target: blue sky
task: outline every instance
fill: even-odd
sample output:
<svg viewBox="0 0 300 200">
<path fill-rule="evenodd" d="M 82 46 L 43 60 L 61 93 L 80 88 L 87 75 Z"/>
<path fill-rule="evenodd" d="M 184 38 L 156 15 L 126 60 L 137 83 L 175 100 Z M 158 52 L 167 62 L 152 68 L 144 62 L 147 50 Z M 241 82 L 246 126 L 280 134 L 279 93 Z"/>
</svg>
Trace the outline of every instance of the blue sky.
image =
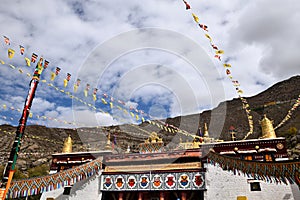
<svg viewBox="0 0 300 200">
<path fill-rule="evenodd" d="M 49 67 L 43 72 L 42 78 L 48 81 L 39 85 L 32 108 L 33 118 L 28 122 L 51 126 L 73 126 L 59 121 L 37 118 L 36 115 L 45 116 L 64 121 L 71 121 L 88 126 L 101 126 L 136 121 L 129 115 L 118 109 L 117 104 L 127 111 L 131 108 L 145 111 L 144 117 L 149 119 L 149 114 L 154 118 L 168 117 L 196 113 L 215 107 L 222 101 L 237 98 L 237 94 L 219 61 L 213 58 L 214 53 L 204 33 L 193 20 L 191 12 L 198 15 L 201 23 L 207 24 L 214 43 L 225 52 L 221 60 L 226 60 L 233 66 L 231 72 L 235 79 L 239 81 L 245 96 L 252 96 L 266 89 L 277 82 L 298 74 L 300 58 L 297 54 L 300 31 L 298 27 L 300 3 L 295 0 L 280 1 L 276 0 L 218 0 L 188 1 L 192 7 L 192 11 L 186 11 L 182 0 L 154 0 L 144 1 L 132 0 L 124 2 L 120 0 L 102 1 L 91 0 L 85 1 L 34 0 L 14 1 L 3 0 L 0 15 L 1 34 L 10 38 L 11 45 L 7 46 L 1 41 L 0 58 L 6 62 L 18 67 L 14 70 L 7 65 L 1 65 L 0 81 L 1 85 L 0 103 L 7 105 L 7 109 L 0 108 L 0 123 L 7 123 L 16 125 L 20 117 L 20 113 L 10 107 L 22 109 L 27 92 L 30 78 L 23 74 L 33 74 L 34 65 L 28 68 L 19 52 L 18 45 L 25 46 L 25 56 L 30 57 L 33 52 L 50 61 Z M 97 111 L 83 103 L 70 98 L 65 94 L 48 86 L 50 76 L 57 66 L 61 68 L 61 72 L 52 83 L 57 87 L 72 92 L 76 78 L 81 78 L 81 84 L 75 96 L 96 107 Z M 101 102 L 104 93 L 114 97 L 114 105 L 113 109 Z M 12 48 L 17 51 L 13 59 L 7 59 L 7 48 Z M 67 87 L 62 86 L 67 73 L 71 73 L 72 77 Z M 98 88 L 98 99 L 95 103 L 91 96 L 94 88 Z M 83 90 L 88 82 L 90 86 L 89 97 L 84 97 Z M 116 100 L 122 100 L 126 105 L 118 104 Z M 22 69 L 24 73 L 19 73 L 18 68 Z M 99 109 L 109 112 L 103 114 Z M 104 98 L 109 103 L 112 99 Z"/>
</svg>

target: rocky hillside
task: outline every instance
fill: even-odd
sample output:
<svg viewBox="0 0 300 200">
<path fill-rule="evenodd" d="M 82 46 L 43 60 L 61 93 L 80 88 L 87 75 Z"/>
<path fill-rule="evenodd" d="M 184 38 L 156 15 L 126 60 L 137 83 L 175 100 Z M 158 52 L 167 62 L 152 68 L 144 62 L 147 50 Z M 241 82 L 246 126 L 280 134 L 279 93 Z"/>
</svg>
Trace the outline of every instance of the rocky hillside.
<svg viewBox="0 0 300 200">
<path fill-rule="evenodd" d="M 115 146 L 115 151 L 125 151 L 129 145 L 132 151 L 137 151 L 137 145 L 148 137 L 150 132 L 155 131 L 163 138 L 164 142 L 170 146 L 175 145 L 180 139 L 185 140 L 192 139 L 180 134 L 173 134 L 162 130 L 156 126 L 151 125 L 147 123 L 143 123 L 138 126 L 134 125 L 127 125 L 97 128 L 82 128 L 75 130 L 71 129 L 53 128 L 49 128 L 42 126 L 28 126 L 25 131 L 25 137 L 23 141 L 17 164 L 19 168 L 23 171 L 38 165 L 51 162 L 51 154 L 61 152 L 63 145 L 63 140 L 70 134 L 74 140 L 73 151 L 84 151 L 104 149 L 107 142 L 107 134 L 111 132 L 111 143 L 113 143 L 115 135 L 117 143 Z M 215 109 L 192 115 L 175 117 L 166 119 L 165 123 L 170 124 L 192 133 L 196 133 L 198 127 L 203 127 L 205 122 L 208 124 L 210 136 L 224 140 L 230 140 L 230 136 L 228 132 L 230 126 L 234 126 L 237 133 L 237 138 L 242 140 L 249 130 L 246 114 L 239 99 L 234 99 L 219 104 Z M 285 116 L 300 94 L 300 76 L 296 76 L 278 83 L 261 93 L 247 99 L 251 108 L 254 124 L 254 133 L 248 139 L 261 137 L 261 131 L 259 123 L 264 113 L 271 119 L 274 120 L 274 125 L 277 125 Z M 298 108 L 294 113 L 289 121 L 281 127 L 276 130 L 277 136 L 289 136 L 291 154 L 294 153 L 293 157 L 297 156 L 300 151 L 300 147 L 297 136 L 293 138 L 288 134 L 295 134 L 300 128 L 300 113 Z M 16 128 L 9 125 L 0 125 L 1 138 L 0 143 L 0 164 L 6 163 L 11 146 L 13 141 Z"/>
</svg>

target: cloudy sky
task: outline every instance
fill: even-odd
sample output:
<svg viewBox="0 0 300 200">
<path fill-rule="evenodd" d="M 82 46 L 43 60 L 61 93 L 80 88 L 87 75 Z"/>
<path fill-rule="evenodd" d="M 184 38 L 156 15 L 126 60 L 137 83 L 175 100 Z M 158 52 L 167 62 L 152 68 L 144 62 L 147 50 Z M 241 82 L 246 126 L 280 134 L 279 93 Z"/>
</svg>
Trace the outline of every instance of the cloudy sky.
<svg viewBox="0 0 300 200">
<path fill-rule="evenodd" d="M 69 122 L 75 121 L 77 125 L 92 126 L 99 126 L 129 122 L 139 122 L 124 111 L 124 109 L 147 119 L 171 117 L 199 112 L 215 107 L 222 101 L 238 97 L 236 90 L 221 64 L 227 62 L 232 65 L 231 72 L 234 80 L 238 80 L 246 97 L 254 95 L 266 89 L 277 82 L 298 74 L 300 60 L 297 49 L 300 42 L 299 14 L 300 2 L 293 0 L 248 0 L 188 0 L 192 10 L 185 10 L 185 4 L 180 0 L 149 0 L 145 1 L 135 0 L 124 1 L 118 0 L 103 1 L 89 0 L 85 1 L 37 0 L 2 0 L 0 15 L 1 36 L 10 38 L 10 45 L 5 45 L 2 39 L 0 49 L 0 58 L 7 64 L 1 65 L 0 81 L 1 85 L 0 105 L 0 123 L 17 124 L 26 96 L 30 79 L 25 73 L 33 73 L 35 64 L 30 67 L 25 66 L 24 56 L 31 58 L 33 52 L 49 61 L 49 66 L 43 73 L 41 78 L 48 82 L 39 84 L 32 107 L 33 117 L 29 119 L 29 124 L 39 124 L 48 126 L 73 127 Z M 225 52 L 220 61 L 214 58 L 215 54 L 208 39 L 204 36 L 205 32 L 194 21 L 191 13 L 196 13 L 201 23 L 206 24 L 214 43 Z M 75 95 L 80 101 L 71 98 L 60 90 L 73 92 L 73 86 L 78 78 L 82 80 Z M 60 74 L 51 82 L 50 76 L 57 66 L 61 68 Z M 68 72 L 73 76 L 65 89 L 63 82 Z M 15 56 L 11 59 L 6 56 L 9 48 L 16 50 Z M 97 101 L 92 99 L 93 88 L 97 88 Z M 83 91 L 88 82 L 90 89 L 86 98 Z M 25 54 L 20 56 L 19 45 L 25 46 Z M 17 69 L 12 69 L 8 64 L 14 65 Z M 50 82 L 58 89 L 48 86 Z M 108 104 L 103 104 L 102 97 Z M 110 101 L 114 105 L 111 109 Z M 20 68 L 24 73 L 19 73 Z"/>
</svg>

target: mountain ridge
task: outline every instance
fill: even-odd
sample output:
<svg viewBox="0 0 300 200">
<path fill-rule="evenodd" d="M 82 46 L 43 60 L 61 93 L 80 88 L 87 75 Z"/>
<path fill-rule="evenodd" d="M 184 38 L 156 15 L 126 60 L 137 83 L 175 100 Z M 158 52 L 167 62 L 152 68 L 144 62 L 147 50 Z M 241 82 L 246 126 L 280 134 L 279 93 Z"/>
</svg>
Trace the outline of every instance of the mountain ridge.
<svg viewBox="0 0 300 200">
<path fill-rule="evenodd" d="M 52 154 L 61 152 L 64 139 L 70 134 L 74 141 L 73 151 L 87 151 L 104 149 L 107 143 L 107 139 L 108 133 L 111 133 L 110 141 L 113 145 L 116 136 L 117 143 L 114 151 L 121 152 L 126 150 L 129 145 L 133 152 L 137 152 L 138 144 L 144 141 L 149 135 L 153 131 L 158 133 L 159 137 L 162 137 L 164 142 L 171 147 L 177 144 L 180 140 L 187 141 L 191 141 L 192 137 L 187 136 L 180 134 L 171 133 L 145 122 L 137 126 L 126 124 L 125 125 L 96 128 L 80 128 L 76 130 L 63 128 L 51 128 L 35 125 L 27 126 L 18 159 L 17 166 L 23 171 L 42 164 L 50 164 Z M 230 140 L 229 127 L 234 126 L 237 133 L 236 136 L 238 140 L 243 139 L 249 130 L 248 120 L 245 112 L 242 108 L 242 102 L 237 98 L 219 103 L 218 107 L 195 114 L 164 119 L 165 124 L 171 125 L 187 131 L 192 134 L 196 134 L 199 127 L 203 130 L 204 123 L 207 123 L 210 136 L 216 138 L 223 140 Z M 258 94 L 251 97 L 245 97 L 249 103 L 254 124 L 254 132 L 247 139 L 253 139 L 261 136 L 261 131 L 259 122 L 265 113 L 269 119 L 274 121 L 275 127 L 285 117 L 289 110 L 298 98 L 300 93 L 300 76 L 298 75 L 272 85 L 272 86 Z M 0 143 L 0 165 L 6 164 L 15 134 L 16 127 L 8 125 L 0 125 L 2 136 Z M 288 122 L 276 130 L 277 136 L 285 136 L 292 126 L 298 131 L 300 128 L 300 114 L 298 107 Z"/>
</svg>

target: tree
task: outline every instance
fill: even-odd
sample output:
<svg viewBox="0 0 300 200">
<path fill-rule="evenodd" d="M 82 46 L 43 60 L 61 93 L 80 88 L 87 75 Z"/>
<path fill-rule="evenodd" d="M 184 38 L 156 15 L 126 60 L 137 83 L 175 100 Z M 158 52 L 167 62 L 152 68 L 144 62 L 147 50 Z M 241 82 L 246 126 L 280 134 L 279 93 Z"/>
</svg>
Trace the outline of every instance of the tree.
<svg viewBox="0 0 300 200">
<path fill-rule="evenodd" d="M 291 136 L 295 136 L 296 135 L 298 131 L 296 127 L 290 127 L 287 132 L 289 132 L 287 133 Z"/>
<path fill-rule="evenodd" d="M 43 164 L 38 166 L 37 166 L 28 170 L 28 173 L 30 178 L 32 177 L 36 177 L 45 175 L 49 174 L 49 170 L 48 172 L 49 166 L 47 164 Z"/>
</svg>

